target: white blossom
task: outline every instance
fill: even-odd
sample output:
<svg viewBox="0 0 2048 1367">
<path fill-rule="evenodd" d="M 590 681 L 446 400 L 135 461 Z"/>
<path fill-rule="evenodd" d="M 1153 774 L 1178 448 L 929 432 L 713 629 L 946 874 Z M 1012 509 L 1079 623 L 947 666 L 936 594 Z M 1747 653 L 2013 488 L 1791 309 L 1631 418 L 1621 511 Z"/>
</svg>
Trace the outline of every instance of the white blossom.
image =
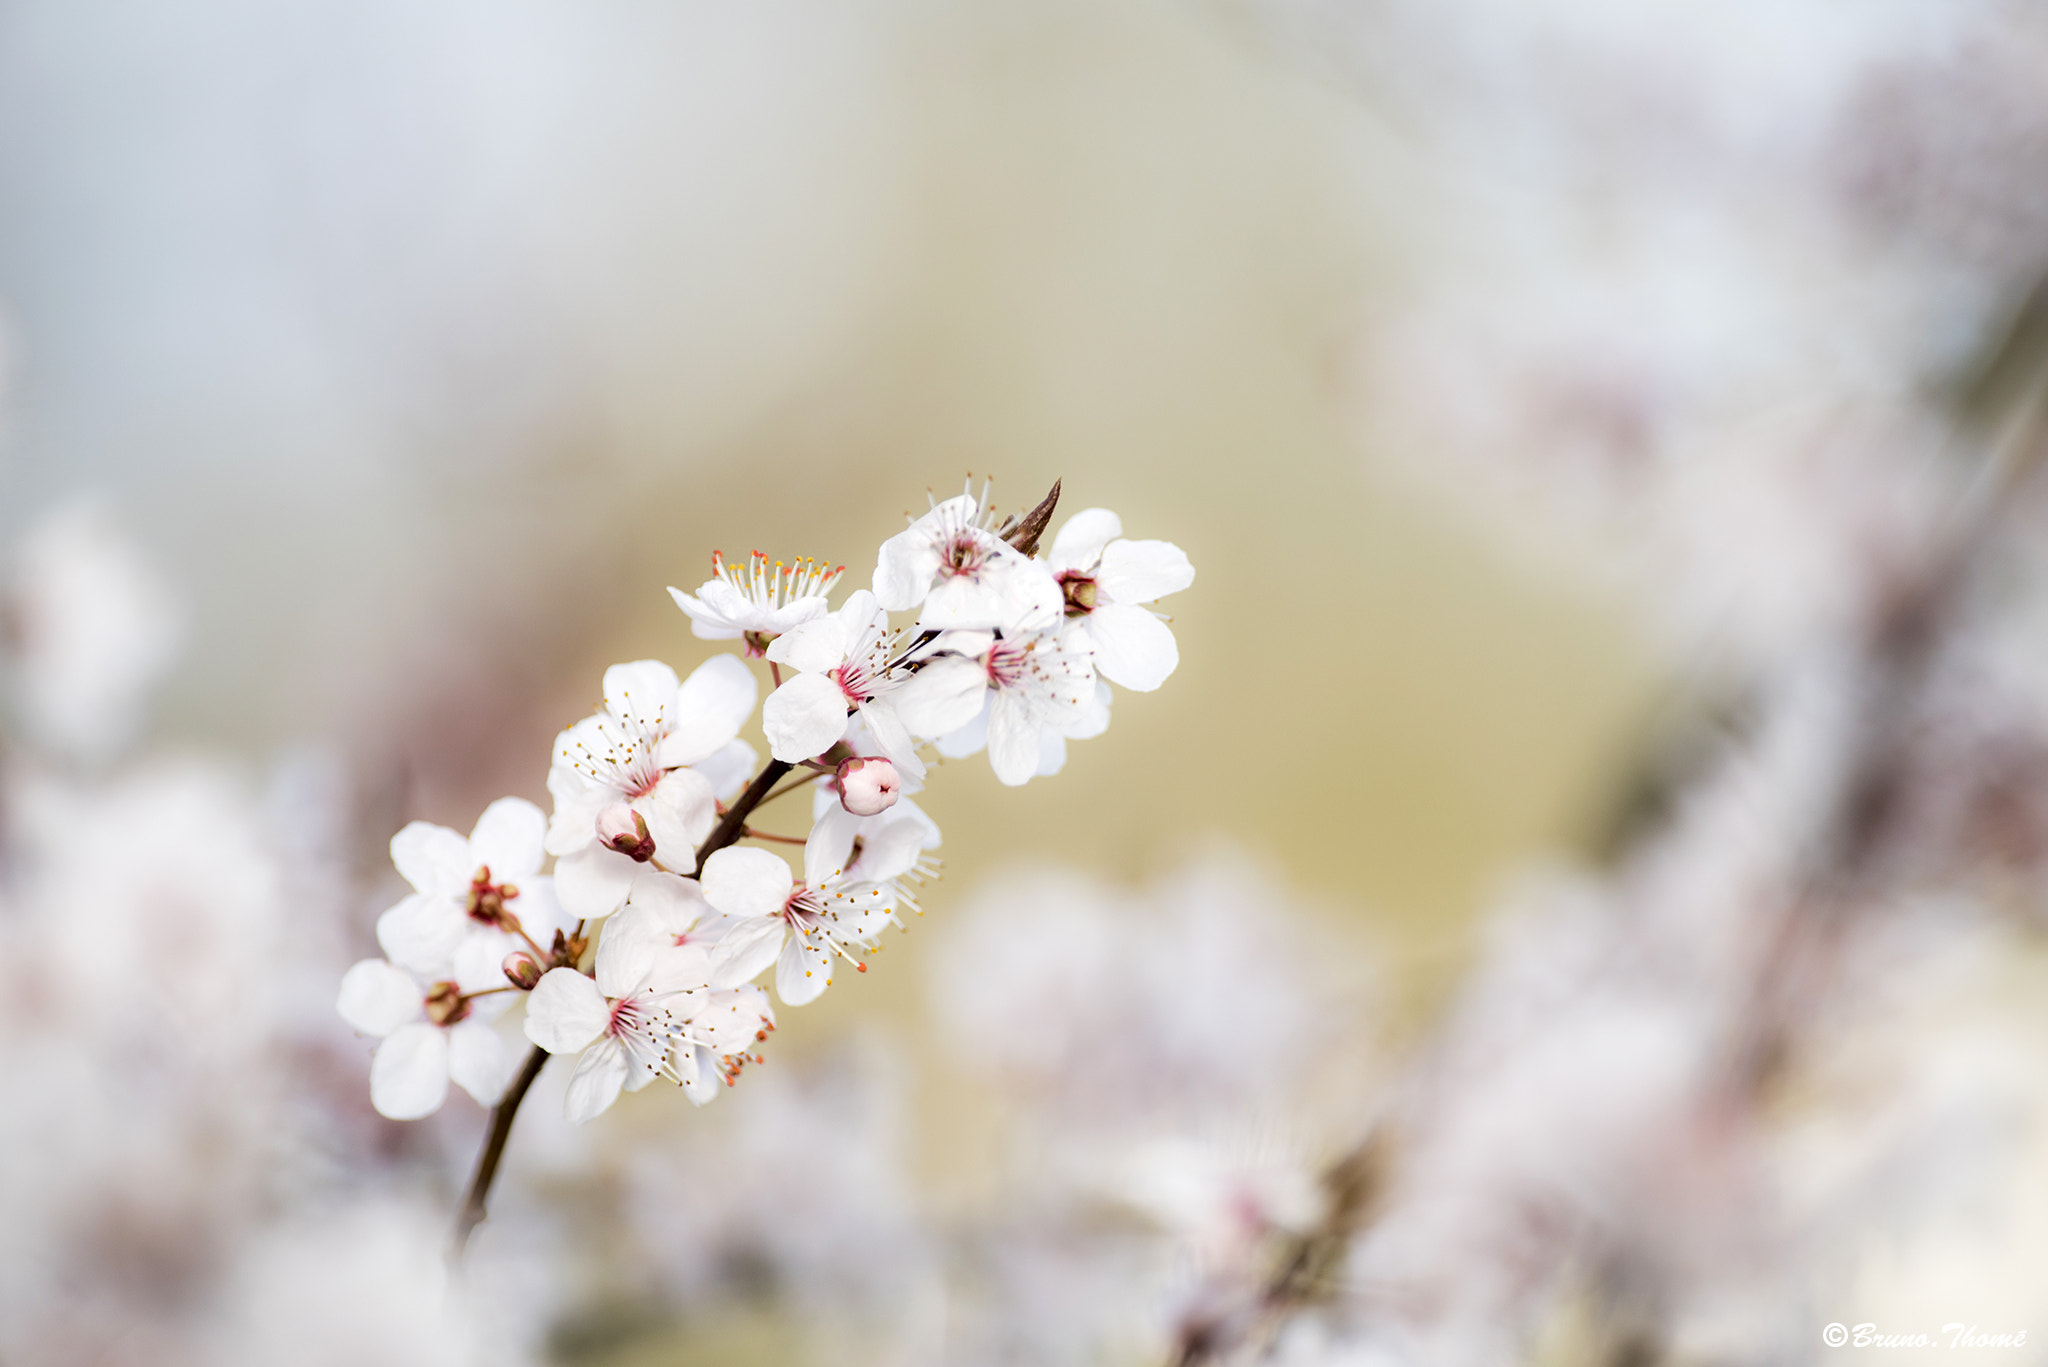
<svg viewBox="0 0 2048 1367">
<path fill-rule="evenodd" d="M 753 551 L 744 570 L 736 572 L 717 551 L 713 553 L 714 578 L 704 583 L 693 597 L 672 586 L 668 590 L 680 608 L 691 618 L 693 635 L 708 640 L 744 639 L 747 655 L 759 657 L 772 639 L 796 626 L 824 615 L 828 610 L 827 594 L 845 572 L 843 566 L 828 570 L 821 563 L 802 556 L 791 566 L 776 560 L 772 568 L 764 552 Z"/>
<path fill-rule="evenodd" d="M 1109 688 L 1095 679 L 1088 655 L 1059 630 L 996 636 L 987 632 L 948 632 L 935 643 L 940 653 L 929 658 L 898 694 L 898 711 L 914 734 L 938 737 L 940 753 L 954 758 L 987 749 L 994 774 L 1006 785 L 1022 785 L 1035 776 L 1055 774 L 1064 764 L 1066 740 L 1097 736 L 1109 725 Z"/>
<path fill-rule="evenodd" d="M 410 972 L 385 960 L 360 960 L 344 975 L 337 1010 L 353 1028 L 380 1039 L 371 1068 L 371 1098 L 376 1110 L 393 1120 L 417 1119 L 440 1109 L 451 1077 L 483 1105 L 494 1105 L 510 1078 L 510 1059 L 502 1041 L 489 1022 L 509 1004 L 509 992 L 471 998 L 464 994 L 507 985 L 494 969 L 495 982 L 441 980 L 424 987 Z"/>
<path fill-rule="evenodd" d="M 801 671 L 778 687 L 763 706 L 761 721 L 775 759 L 794 763 L 823 753 L 846 735 L 850 716 L 857 716 L 882 752 L 909 775 L 922 776 L 924 769 L 911 737 L 897 713 L 892 694 L 900 682 L 886 669 L 897 646 L 888 629 L 888 618 L 872 593 L 857 589 L 837 612 L 794 628 L 767 648 L 767 659 Z"/>
<path fill-rule="evenodd" d="M 929 512 L 881 546 L 873 581 L 875 596 L 887 611 L 906 611 L 923 605 L 919 626 L 929 630 L 967 628 L 1012 630 L 1050 627 L 1058 621 L 1062 604 L 1059 588 L 1046 567 L 1007 544 L 990 529 L 991 514 L 983 498 L 970 492 L 934 505 Z"/>
<path fill-rule="evenodd" d="M 711 959 L 689 934 L 702 911 L 702 897 L 687 880 L 649 870 L 633 886 L 633 899 L 604 925 L 592 978 L 572 968 L 551 969 L 528 999 L 525 1032 L 532 1041 L 553 1054 L 581 1054 L 564 1103 L 568 1118 L 579 1125 L 607 1109 L 622 1090 L 640 1090 L 658 1077 L 675 1082 L 699 1106 L 716 1098 L 718 1086 L 735 1076 L 747 1050 L 774 1022 L 762 990 L 744 986 L 715 990 L 706 985 Z"/>
<path fill-rule="evenodd" d="M 599 842 L 597 819 L 607 808 L 622 802 L 644 818 L 653 837 L 655 860 L 692 868 L 696 844 L 709 834 L 715 819 L 715 782 L 689 766 L 728 758 L 741 725 L 752 712 L 758 685 L 744 663 L 734 655 L 716 655 L 680 684 L 669 666 L 652 660 L 616 665 L 605 672 L 605 709 L 560 733 L 547 783 L 556 803 L 546 836 L 546 851 L 556 856 L 557 895 L 570 915 L 586 919 L 607 915 L 626 897 L 638 863 Z"/>
<path fill-rule="evenodd" d="M 774 963 L 777 995 L 788 1005 L 808 1004 L 830 985 L 834 954 L 866 971 L 860 956 L 873 952 L 873 941 L 887 925 L 896 923 L 896 905 L 908 899 L 904 881 L 919 878 L 925 829 L 917 820 L 906 818 L 886 823 L 853 854 L 850 831 L 842 844 L 839 828 L 816 827 L 805 847 L 805 878 L 799 882 L 781 857 L 757 847 L 733 847 L 713 853 L 703 871 L 704 894 L 714 908 L 734 919 L 713 954 L 718 966 L 712 982 L 719 985 L 745 983 Z"/>
<path fill-rule="evenodd" d="M 545 952 L 557 930 L 567 931 L 572 923 L 555 900 L 552 878 L 538 872 L 545 857 L 546 817 L 531 802 L 508 796 L 488 806 L 467 838 L 448 828 L 420 821 L 410 823 L 390 841 L 393 862 L 415 891 L 384 914 L 378 924 L 379 944 L 394 963 L 424 975 L 456 975 L 470 981 L 485 977 L 511 953 L 529 946 Z"/>
<path fill-rule="evenodd" d="M 0 645 L 9 657 L 10 690 L 30 733 L 59 751 L 87 761 L 105 761 L 124 749 L 139 731 L 146 695 L 171 662 L 180 631 L 180 611 L 102 505 L 84 500 L 59 507 L 34 523 L 15 551 L 4 601 L 0 601 Z"/>
<path fill-rule="evenodd" d="M 1120 518 L 1108 509 L 1083 510 L 1066 521 L 1052 543 L 1046 560 L 1062 590 L 1067 618 L 1066 634 L 1076 649 L 1092 652 L 1095 666 L 1110 681 L 1136 691 L 1153 691 L 1173 672 L 1179 660 L 1173 633 L 1147 604 L 1190 586 L 1195 574 L 1185 554 L 1172 543 L 1156 540 L 1138 541 L 1123 538 Z"/>
</svg>

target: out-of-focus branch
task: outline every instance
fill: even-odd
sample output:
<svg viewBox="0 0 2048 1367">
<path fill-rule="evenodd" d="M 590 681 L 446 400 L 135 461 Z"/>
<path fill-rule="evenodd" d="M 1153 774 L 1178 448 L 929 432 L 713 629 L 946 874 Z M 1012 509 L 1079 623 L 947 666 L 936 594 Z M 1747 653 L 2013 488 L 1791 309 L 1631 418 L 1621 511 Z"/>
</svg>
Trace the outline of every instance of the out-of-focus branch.
<svg viewBox="0 0 2048 1367">
<path fill-rule="evenodd" d="M 1853 661 L 1856 715 L 1813 848 L 1758 960 L 1748 1002 L 1729 1016 L 1725 1103 L 1746 1106 L 1793 1054 L 1801 1008 L 1821 987 L 1854 911 L 1891 875 L 1884 857 L 1896 828 L 1910 778 L 1910 754 L 1936 671 L 1966 599 L 2000 542 L 2005 523 L 2048 457 L 2048 287 L 2031 298 L 1957 411 L 1958 444 L 1978 451 L 1978 467 L 1931 552 L 1878 603 Z M 1170 1358 L 1176 1367 L 1258 1357 L 1272 1345 L 1289 1314 L 1331 1295 L 1349 1248 L 1369 1223 L 1392 1162 L 1385 1124 L 1325 1172 L 1328 1213 L 1316 1229 L 1290 1242 L 1272 1275 L 1248 1295 L 1189 1317 Z M 1646 816 L 1676 807 L 1661 795 L 1707 769 L 1696 753 L 1655 776 L 1636 814 Z M 1612 1363 L 1638 1363 L 1658 1360 L 1657 1326 L 1639 1324 L 1613 1344 Z M 1663 836 L 1658 822 L 1629 821 L 1627 843 L 1640 848 Z"/>
<path fill-rule="evenodd" d="M 1385 1128 L 1377 1128 L 1328 1167 L 1320 1180 L 1325 1199 L 1324 1215 L 1309 1229 L 1286 1237 L 1276 1250 L 1271 1274 L 1240 1300 L 1207 1308 L 1183 1322 L 1170 1358 L 1173 1367 L 1198 1367 L 1202 1363 L 1218 1361 L 1244 1347 L 1269 1345 L 1291 1314 L 1328 1297 L 1335 1287 L 1353 1237 L 1368 1221 L 1385 1183 L 1389 1145 Z"/>
</svg>

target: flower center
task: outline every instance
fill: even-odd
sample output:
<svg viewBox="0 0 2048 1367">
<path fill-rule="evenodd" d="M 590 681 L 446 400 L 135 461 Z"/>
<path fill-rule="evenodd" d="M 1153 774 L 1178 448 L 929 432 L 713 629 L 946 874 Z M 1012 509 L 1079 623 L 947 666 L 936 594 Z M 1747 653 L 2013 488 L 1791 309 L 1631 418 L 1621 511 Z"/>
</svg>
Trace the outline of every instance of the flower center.
<svg viewBox="0 0 2048 1367">
<path fill-rule="evenodd" d="M 1098 590 L 1094 578 L 1076 571 L 1065 571 L 1058 576 L 1065 601 L 1065 615 L 1069 617 L 1084 616 L 1093 612 L 1098 603 Z"/>
<path fill-rule="evenodd" d="M 824 909 L 823 902 L 816 890 L 799 881 L 795 883 L 779 915 L 792 928 L 802 931 L 817 924 Z"/>
<path fill-rule="evenodd" d="M 992 686 L 999 688 L 1017 687 L 1023 680 L 1028 666 L 1028 650 L 1022 642 L 1010 639 L 998 639 L 992 645 L 986 658 L 986 671 Z"/>
<path fill-rule="evenodd" d="M 613 1004 L 606 1029 L 609 1035 L 620 1038 L 644 1034 L 643 1021 L 640 998 L 636 995 L 620 999 Z"/>
<path fill-rule="evenodd" d="M 425 1008 L 429 1020 L 436 1025 L 450 1026 L 466 1018 L 470 1011 L 470 1005 L 461 992 L 457 984 L 451 981 L 442 981 L 434 984 L 425 998 Z"/>
<path fill-rule="evenodd" d="M 834 669 L 833 675 L 851 706 L 856 706 L 872 700 L 874 692 L 868 671 L 863 662 L 850 660 Z"/>
<path fill-rule="evenodd" d="M 480 866 L 474 875 L 469 890 L 466 906 L 467 917 L 480 924 L 505 931 L 516 931 L 521 923 L 507 905 L 519 896 L 519 889 L 509 882 L 493 884 L 488 866 Z"/>
<path fill-rule="evenodd" d="M 941 574 L 954 577 L 973 576 L 989 558 L 989 551 L 980 538 L 971 531 L 964 529 L 953 534 L 941 547 Z"/>
</svg>

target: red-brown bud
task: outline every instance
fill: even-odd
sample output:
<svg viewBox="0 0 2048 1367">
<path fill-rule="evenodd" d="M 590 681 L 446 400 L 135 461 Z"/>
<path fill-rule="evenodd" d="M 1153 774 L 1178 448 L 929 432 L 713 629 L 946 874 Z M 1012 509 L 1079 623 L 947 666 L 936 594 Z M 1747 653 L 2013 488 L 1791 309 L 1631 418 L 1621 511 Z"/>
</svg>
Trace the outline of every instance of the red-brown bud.
<svg viewBox="0 0 2048 1367">
<path fill-rule="evenodd" d="M 507 955 L 501 967 L 507 979 L 520 990 L 529 991 L 536 987 L 543 975 L 543 969 L 536 959 L 527 951 L 516 951 Z"/>
<path fill-rule="evenodd" d="M 602 810 L 595 821 L 599 841 L 607 847 L 643 863 L 653 858 L 655 846 L 644 818 L 626 803 L 614 803 Z"/>
</svg>

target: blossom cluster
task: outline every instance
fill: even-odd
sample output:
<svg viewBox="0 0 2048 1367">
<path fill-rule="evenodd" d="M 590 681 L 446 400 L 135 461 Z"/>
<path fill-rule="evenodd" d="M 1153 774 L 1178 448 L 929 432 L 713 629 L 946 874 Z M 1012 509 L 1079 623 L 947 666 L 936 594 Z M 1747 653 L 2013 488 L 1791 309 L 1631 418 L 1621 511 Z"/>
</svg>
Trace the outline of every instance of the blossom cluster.
<svg viewBox="0 0 2048 1367">
<path fill-rule="evenodd" d="M 1070 517 L 1039 553 L 1059 489 L 1027 514 L 999 522 L 983 489 L 968 487 L 880 544 L 871 585 L 830 601 L 845 572 L 806 558 L 787 565 L 754 552 L 741 568 L 714 554 L 714 577 L 692 594 L 669 590 L 699 639 L 741 643 L 684 677 L 653 659 L 615 665 L 604 674 L 602 708 L 558 735 L 547 780 L 553 814 L 515 796 L 491 803 L 468 835 L 416 820 L 392 839 L 392 860 L 413 891 L 378 921 L 383 958 L 360 961 L 344 976 L 338 1007 L 346 1022 L 379 1040 L 370 1074 L 373 1105 L 389 1118 L 418 1118 L 439 1109 L 451 1080 L 487 1106 L 504 1096 L 517 1068 L 496 1021 L 523 1000 L 525 1037 L 546 1054 L 577 1056 L 565 1109 L 579 1124 L 607 1109 L 620 1094 L 665 1078 L 701 1105 L 732 1083 L 776 1024 L 768 991 L 754 981 L 773 967 L 774 995 L 787 1007 L 815 1001 L 846 963 L 859 971 L 935 869 L 940 830 L 915 802 L 935 762 L 986 753 L 996 778 L 1012 787 L 1060 771 L 1069 740 L 1098 736 L 1108 725 L 1113 683 L 1139 692 L 1158 688 L 1179 662 L 1173 634 L 1152 604 L 1193 582 L 1189 559 L 1172 543 L 1125 538 L 1116 514 L 1092 508 Z M 769 801 L 809 789 L 812 826 L 804 838 L 756 830 L 747 819 Z M 760 694 L 753 660 L 766 664 L 772 687 L 759 712 L 768 761 L 741 737 Z M 800 872 L 763 844 L 803 844 Z"/>
</svg>

